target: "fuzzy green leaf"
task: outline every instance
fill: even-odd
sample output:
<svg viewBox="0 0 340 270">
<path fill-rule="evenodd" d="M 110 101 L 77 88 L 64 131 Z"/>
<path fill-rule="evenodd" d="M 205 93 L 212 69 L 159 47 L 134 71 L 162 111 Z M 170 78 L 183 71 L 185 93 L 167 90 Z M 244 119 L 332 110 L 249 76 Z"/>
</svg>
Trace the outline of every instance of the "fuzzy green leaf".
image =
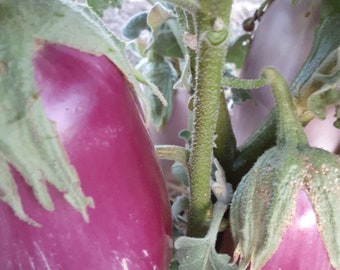
<svg viewBox="0 0 340 270">
<path fill-rule="evenodd" d="M 176 37 L 173 31 L 168 22 L 166 22 L 160 26 L 156 32 L 154 32 L 153 37 L 152 48 L 159 54 L 164 56 L 181 58 L 183 57 L 183 53 L 180 46 L 177 41 Z"/>
<path fill-rule="evenodd" d="M 176 163 L 175 161 L 171 167 L 171 171 L 172 173 L 178 181 L 188 187 L 189 185 L 189 181 L 186 167 L 183 166 L 180 162 L 176 161 Z"/>
<path fill-rule="evenodd" d="M 180 264 L 179 270 L 186 270 L 199 269 L 214 270 L 225 269 L 227 270 L 232 269 L 236 269 L 236 266 L 229 265 L 230 257 L 225 254 L 218 254 L 215 249 L 216 236 L 217 236 L 219 225 L 226 209 L 226 206 L 221 203 L 216 203 L 214 208 L 213 219 L 211 224 L 211 228 L 206 236 L 203 238 L 181 237 L 177 239 L 175 243 L 175 247 L 177 251 L 176 256 Z"/>
<path fill-rule="evenodd" d="M 129 39 L 135 39 L 139 37 L 140 33 L 144 30 L 150 30 L 150 28 L 147 23 L 147 12 L 143 12 L 136 14 L 132 17 L 129 20 L 123 27 L 122 30 L 123 35 Z"/>
<path fill-rule="evenodd" d="M 307 83 L 324 60 L 335 50 L 339 47 L 340 43 L 340 35 L 335 34 L 333 33 L 337 33 L 340 26 L 340 14 L 335 14 L 324 19 L 319 27 L 316 32 L 312 49 L 306 61 L 291 86 L 292 96 L 302 96 L 304 95 L 303 91 L 309 91 L 302 87 Z"/>
<path fill-rule="evenodd" d="M 177 57 L 182 58 L 184 54 L 184 49 L 181 32 L 178 23 L 175 19 L 173 12 L 165 7 L 161 3 L 156 3 L 151 9 L 148 15 L 147 22 L 152 30 L 152 39 L 150 47 L 152 48 L 152 50 L 160 55 L 170 57 Z"/>
<path fill-rule="evenodd" d="M 176 252 L 176 256 L 180 264 L 179 270 L 205 269 L 208 270 L 218 270 L 222 269 L 229 270 L 237 269 L 236 265 L 229 264 L 231 258 L 226 254 L 218 254 L 216 251 L 215 246 L 217 235 L 223 216 L 229 205 L 232 197 L 232 189 L 230 184 L 226 182 L 224 171 L 216 159 L 214 160 L 216 168 L 215 175 L 216 180 L 211 180 L 210 184 L 211 188 L 217 199 L 217 201 L 214 205 L 213 214 L 208 232 L 204 238 L 182 237 L 178 238 L 175 243 Z"/>
<path fill-rule="evenodd" d="M 309 110 L 315 115 L 319 118 L 324 119 L 326 118 L 326 107 L 331 104 L 339 104 L 340 102 L 340 84 L 336 85 L 326 85 L 324 86 L 319 90 L 314 93 L 308 98 L 307 105 Z"/>
<path fill-rule="evenodd" d="M 189 199 L 187 196 L 183 195 L 184 196 L 178 196 L 172 205 L 171 210 L 172 215 L 172 219 L 175 224 L 179 223 L 179 216 L 181 216 L 181 213 L 188 209 L 189 203 Z"/>
<path fill-rule="evenodd" d="M 216 203 L 214 209 L 213 217 L 210 229 L 207 235 L 203 238 L 181 237 L 177 239 L 175 243 L 175 247 L 177 251 L 176 256 L 180 264 L 179 270 L 190 270 L 194 269 L 217 270 L 224 269 L 226 270 L 237 269 L 236 266 L 229 265 L 230 257 L 226 254 L 218 254 L 215 249 L 215 244 L 219 226 L 226 209 L 225 205 L 221 203 Z"/>
<path fill-rule="evenodd" d="M 179 256 L 180 264 L 179 269 L 181 270 L 204 269 L 208 270 L 233 269 L 228 263 L 230 259 L 228 255 L 217 254 L 214 248 L 214 244 L 206 238 L 201 239 L 197 238 L 181 237 L 176 242 L 176 248 L 182 250 L 182 252 L 185 252 L 185 256 Z"/>
<path fill-rule="evenodd" d="M 154 95 L 149 89 L 146 89 L 146 95 L 149 97 L 151 109 L 151 118 L 154 125 L 157 129 L 161 129 L 167 122 L 170 117 L 172 112 L 173 88 L 177 75 L 175 70 L 170 61 L 163 57 L 156 54 L 153 54 L 150 58 L 142 60 L 139 64 L 139 68 L 146 79 L 158 87 L 167 102 L 167 107 L 162 103 L 159 98 Z"/>
</svg>

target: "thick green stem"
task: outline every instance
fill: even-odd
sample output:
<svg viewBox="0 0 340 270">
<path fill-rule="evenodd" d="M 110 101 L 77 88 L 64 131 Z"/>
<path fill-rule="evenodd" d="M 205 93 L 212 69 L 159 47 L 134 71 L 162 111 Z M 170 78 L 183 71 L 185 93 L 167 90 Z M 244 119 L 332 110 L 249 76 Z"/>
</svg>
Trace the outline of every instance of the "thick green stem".
<svg viewBox="0 0 340 270">
<path fill-rule="evenodd" d="M 239 182 L 256 160 L 264 151 L 264 150 L 269 142 L 272 147 L 275 143 L 275 132 L 271 134 L 271 129 L 266 128 L 270 133 L 261 131 L 260 135 L 264 134 L 263 140 L 259 140 L 254 144 L 252 140 L 247 146 L 247 151 L 240 152 L 236 150 L 233 133 L 227 109 L 221 116 L 227 119 L 220 119 L 220 115 L 217 124 L 216 132 L 219 137 L 217 137 L 216 142 L 217 148 L 221 148 L 217 151 L 214 151 L 216 157 L 219 159 L 219 156 L 226 156 L 225 160 L 220 162 L 224 169 L 227 177 L 234 186 L 237 186 Z M 252 89 L 261 87 L 269 83 L 262 73 L 258 79 L 242 79 L 231 77 L 223 77 L 222 82 L 223 86 L 227 86 L 236 89 Z M 224 128 L 224 134 L 222 133 L 220 137 L 220 128 Z M 226 144 L 225 149 L 223 149 L 223 144 Z M 267 140 L 267 136 L 270 136 L 269 141 Z M 220 143 L 221 136 L 223 141 Z M 276 123 L 274 127 L 276 131 Z M 222 149 L 223 153 L 219 153 Z"/>
<path fill-rule="evenodd" d="M 220 83 L 222 75 L 222 63 L 216 63 L 218 59 L 224 59 L 224 53 L 222 47 L 218 53 L 210 48 L 206 42 L 202 42 L 202 47 L 200 48 L 198 68 L 197 84 L 194 107 L 194 131 L 192 139 L 192 152 L 189 161 L 190 191 L 191 191 L 191 205 L 189 219 L 188 235 L 193 236 L 201 236 L 205 234 L 206 227 L 211 207 L 210 198 L 210 188 L 209 183 L 211 172 L 211 162 L 216 122 L 218 116 L 218 112 L 220 92 Z"/>
<path fill-rule="evenodd" d="M 278 112 L 278 120 L 277 143 L 278 146 L 289 145 L 291 146 L 294 145 L 297 147 L 307 145 L 307 139 L 297 114 L 296 109 L 293 103 L 290 93 L 290 89 L 288 85 L 280 73 L 276 69 L 272 68 L 266 68 L 262 71 L 270 85 L 271 85 Z"/>
<path fill-rule="evenodd" d="M 222 73 L 224 61 L 226 55 L 227 47 L 226 41 L 228 30 L 229 17 L 231 5 L 231 1 L 211 1 L 204 0 L 200 1 L 202 10 L 195 15 L 197 46 L 195 91 L 193 126 L 192 147 L 188 167 L 190 182 L 190 205 L 188 221 L 188 236 L 201 237 L 205 235 L 212 208 L 210 197 L 210 187 L 209 183 L 211 174 L 211 162 L 213 150 L 215 131 L 220 100 Z"/>
<path fill-rule="evenodd" d="M 187 167 L 187 163 L 189 155 L 189 150 L 183 147 L 175 145 L 156 145 L 155 148 L 157 156 L 160 159 L 164 159 L 177 161 L 181 163 L 184 167 Z"/>
</svg>

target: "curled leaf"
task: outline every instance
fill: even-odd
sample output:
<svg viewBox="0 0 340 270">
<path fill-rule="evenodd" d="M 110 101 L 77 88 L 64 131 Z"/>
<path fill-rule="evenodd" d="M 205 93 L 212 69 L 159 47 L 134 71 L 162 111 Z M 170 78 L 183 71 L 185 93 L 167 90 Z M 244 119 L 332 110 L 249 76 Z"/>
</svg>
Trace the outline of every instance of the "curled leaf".
<svg viewBox="0 0 340 270">
<path fill-rule="evenodd" d="M 128 38 L 132 40 L 133 39 L 137 39 L 142 31 L 145 30 L 150 30 L 150 28 L 147 23 L 147 19 L 148 13 L 146 12 L 142 12 L 137 14 L 136 14 L 128 20 L 128 22 L 123 26 L 122 31 L 123 35 Z"/>
</svg>

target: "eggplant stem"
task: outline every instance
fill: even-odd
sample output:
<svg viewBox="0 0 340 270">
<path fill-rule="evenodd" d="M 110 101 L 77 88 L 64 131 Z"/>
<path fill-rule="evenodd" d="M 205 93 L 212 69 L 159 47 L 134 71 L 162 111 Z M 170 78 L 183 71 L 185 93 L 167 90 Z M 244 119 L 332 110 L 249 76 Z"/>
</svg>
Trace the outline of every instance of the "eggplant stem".
<svg viewBox="0 0 340 270">
<path fill-rule="evenodd" d="M 289 145 L 298 147 L 307 145 L 307 138 L 304 132 L 303 128 L 301 124 L 290 94 L 290 89 L 287 83 L 280 73 L 276 69 L 271 67 L 267 67 L 262 70 L 262 74 L 264 74 L 266 78 L 268 83 L 271 85 L 278 112 L 278 121 L 277 140 L 277 144 L 279 147 Z"/>
</svg>

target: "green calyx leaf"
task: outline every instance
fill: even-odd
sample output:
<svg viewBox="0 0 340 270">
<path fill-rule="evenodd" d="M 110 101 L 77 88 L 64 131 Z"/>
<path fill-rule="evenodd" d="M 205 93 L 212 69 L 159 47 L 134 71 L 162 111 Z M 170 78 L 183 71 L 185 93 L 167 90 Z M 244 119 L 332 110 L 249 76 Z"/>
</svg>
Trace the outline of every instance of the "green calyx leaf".
<svg viewBox="0 0 340 270">
<path fill-rule="evenodd" d="M 70 165 L 66 154 L 59 140 L 54 126 L 46 117 L 35 85 L 32 59 L 37 48 L 45 42 L 61 44 L 97 55 L 105 55 L 110 59 L 126 74 L 130 74 L 127 78 L 138 90 L 138 82 L 134 76 L 135 72 L 129 65 L 124 53 L 124 44 L 115 38 L 93 11 L 85 5 L 78 5 L 74 1 L 60 0 L 29 0 L 25 1 L 13 0 L 0 0 L 0 153 L 0 190 L 3 195 L 1 199 L 11 207 L 16 215 L 23 220 L 36 225 L 24 212 L 19 195 L 16 190 L 16 184 L 10 171 L 10 164 L 21 173 L 28 185 L 32 187 L 34 195 L 42 206 L 49 211 L 54 209 L 53 203 L 48 192 L 46 182 L 50 184 L 63 193 L 65 198 L 75 209 L 81 213 L 85 221 L 88 221 L 87 207 L 94 207 L 94 203 L 91 198 L 84 195 L 81 188 L 81 184 L 75 169 Z"/>
<path fill-rule="evenodd" d="M 235 256 L 234 260 L 240 259 L 239 269 L 246 269 L 251 262 L 252 269 L 260 269 L 272 255 L 279 245 L 284 231 L 288 225 L 292 220 L 293 213 L 295 209 L 295 196 L 302 183 L 293 180 L 300 179 L 301 172 L 298 168 L 299 163 L 291 151 L 281 151 L 276 147 L 269 150 L 263 155 L 258 160 L 254 166 L 241 181 L 235 192 L 231 206 L 230 221 L 233 236 L 236 246 Z"/>
<path fill-rule="evenodd" d="M 321 149 L 313 148 L 308 148 L 304 149 L 303 154 L 305 156 L 304 165 L 305 170 L 304 187 L 313 206 L 317 219 L 317 224 L 321 237 L 324 242 L 327 251 L 332 265 L 336 269 L 340 269 L 340 199 L 340 190 L 339 186 L 340 180 L 340 157 L 329 153 Z"/>
<path fill-rule="evenodd" d="M 9 205 L 14 211 L 16 216 L 28 223 L 39 228 L 40 224 L 30 218 L 25 212 L 23 208 L 21 200 L 18 192 L 17 187 L 13 182 L 13 177 L 10 168 L 6 162 L 6 160 L 2 158 L 0 158 L 0 178 L 1 176 L 0 185 L 0 191 L 3 193 L 1 197 L 1 200 Z"/>
</svg>

